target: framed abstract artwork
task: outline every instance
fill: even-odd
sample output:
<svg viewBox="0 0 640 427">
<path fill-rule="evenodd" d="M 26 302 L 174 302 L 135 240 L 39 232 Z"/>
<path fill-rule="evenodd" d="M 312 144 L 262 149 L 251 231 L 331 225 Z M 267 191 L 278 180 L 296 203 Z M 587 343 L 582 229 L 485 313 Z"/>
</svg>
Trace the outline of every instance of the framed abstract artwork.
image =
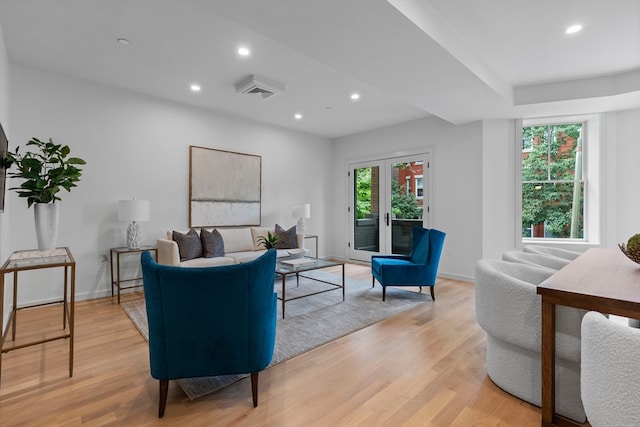
<svg viewBox="0 0 640 427">
<path fill-rule="evenodd" d="M 227 151 L 195 146 L 190 146 L 189 227 L 232 226 L 243 226 L 260 225 L 261 219 L 261 156 Z"/>
</svg>

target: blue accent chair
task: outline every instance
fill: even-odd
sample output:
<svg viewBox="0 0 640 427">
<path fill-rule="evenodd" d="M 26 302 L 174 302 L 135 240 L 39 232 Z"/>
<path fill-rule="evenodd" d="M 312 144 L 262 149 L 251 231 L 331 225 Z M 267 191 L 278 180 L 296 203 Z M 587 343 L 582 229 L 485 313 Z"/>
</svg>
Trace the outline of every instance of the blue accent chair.
<svg viewBox="0 0 640 427">
<path fill-rule="evenodd" d="M 160 381 L 159 398 L 159 418 L 163 417 L 166 405 L 169 380 L 173 379 L 250 373 L 254 408 L 258 405 L 258 373 L 269 365 L 272 359 L 275 341 L 277 302 L 274 286 L 276 251 L 272 249 L 254 261 L 240 264 L 210 267 L 178 267 L 157 264 L 148 251 L 141 254 L 144 290 L 149 328 L 150 369 L 152 377 Z"/>
<path fill-rule="evenodd" d="M 382 299 L 386 301 L 386 286 L 419 286 L 422 292 L 422 286 L 430 286 L 431 298 L 435 301 L 434 287 L 436 283 L 437 271 L 446 233 L 435 229 L 430 229 L 414 226 L 412 230 L 412 252 L 410 256 L 394 255 L 372 256 L 371 264 L 372 278 L 372 287 L 374 287 L 376 278 L 382 287 Z"/>
</svg>

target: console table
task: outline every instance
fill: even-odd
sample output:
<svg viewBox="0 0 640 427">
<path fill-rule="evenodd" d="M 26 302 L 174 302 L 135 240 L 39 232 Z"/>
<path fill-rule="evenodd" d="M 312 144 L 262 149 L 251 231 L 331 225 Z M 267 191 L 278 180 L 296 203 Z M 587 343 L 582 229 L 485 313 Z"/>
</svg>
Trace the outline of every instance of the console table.
<svg viewBox="0 0 640 427">
<path fill-rule="evenodd" d="M 157 261 L 157 248 L 152 246 L 142 246 L 138 248 L 119 247 L 110 249 L 110 262 L 111 284 L 111 288 L 112 298 L 114 295 L 114 287 L 117 288 L 117 303 L 120 304 L 121 289 L 129 289 L 143 286 L 143 284 L 139 284 L 128 286 L 122 286 L 122 283 L 140 281 L 142 277 L 137 277 L 125 279 L 121 279 L 121 272 L 120 261 L 121 255 L 132 254 L 138 254 L 145 251 L 150 251 L 154 253 Z M 114 278 L 114 254 L 115 256 L 116 265 Z"/>
<path fill-rule="evenodd" d="M 541 385 L 542 397 L 542 427 L 554 426 L 580 425 L 555 414 L 555 306 L 561 305 L 640 319 L 640 266 L 627 258 L 620 250 L 612 249 L 593 248 L 588 250 L 566 266 L 554 274 L 537 287 L 537 292 L 542 297 L 542 336 L 541 349 L 542 371 Z"/>
<path fill-rule="evenodd" d="M 75 261 L 68 247 L 64 247 L 48 251 L 29 250 L 13 252 L 0 268 L 0 331 L 2 335 L 0 339 L 0 376 L 2 364 L 2 354 L 10 351 L 61 339 L 69 339 L 69 376 L 73 376 L 74 322 L 75 290 Z M 58 268 L 62 268 L 64 272 L 64 287 L 62 299 L 46 303 L 29 305 L 18 307 L 17 298 L 19 272 L 40 269 Z M 62 304 L 63 308 L 62 319 L 62 333 L 36 340 L 24 343 L 16 343 L 17 311 L 27 309 L 33 309 L 54 304 Z M 7 273 L 13 273 L 13 292 L 12 309 L 7 326 L 5 331 L 3 324 L 4 314 L 4 281 Z M 11 326 L 11 342 L 7 343 L 7 336 L 9 332 Z"/>
<path fill-rule="evenodd" d="M 317 235 L 313 235 L 305 234 L 304 237 L 305 241 L 307 239 L 315 239 L 315 252 L 313 253 L 313 257 L 318 258 L 318 237 Z"/>
</svg>

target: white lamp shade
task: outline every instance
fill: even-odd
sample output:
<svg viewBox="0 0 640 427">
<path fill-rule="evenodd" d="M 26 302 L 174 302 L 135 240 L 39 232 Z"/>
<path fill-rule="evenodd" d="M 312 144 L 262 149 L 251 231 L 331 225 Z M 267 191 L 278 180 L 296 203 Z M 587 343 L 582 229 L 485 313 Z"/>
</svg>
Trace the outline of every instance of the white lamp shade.
<svg viewBox="0 0 640 427">
<path fill-rule="evenodd" d="M 118 216 L 120 221 L 129 221 L 138 222 L 149 221 L 150 215 L 150 205 L 148 200 L 137 200 L 120 200 L 119 205 Z"/>
<path fill-rule="evenodd" d="M 293 205 L 292 210 L 292 217 L 295 218 L 310 218 L 310 204 L 299 204 L 297 205 Z"/>
</svg>

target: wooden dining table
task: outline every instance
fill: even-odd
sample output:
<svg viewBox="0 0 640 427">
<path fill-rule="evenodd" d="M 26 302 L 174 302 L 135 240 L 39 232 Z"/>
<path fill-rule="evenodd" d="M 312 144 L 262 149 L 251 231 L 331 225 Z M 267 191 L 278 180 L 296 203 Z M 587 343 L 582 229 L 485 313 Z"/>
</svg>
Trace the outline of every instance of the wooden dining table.
<svg viewBox="0 0 640 427">
<path fill-rule="evenodd" d="M 618 249 L 591 248 L 563 268 L 559 270 L 538 286 L 537 293 L 541 295 L 542 303 L 542 335 L 541 348 L 542 370 L 541 386 L 542 398 L 542 426 L 581 426 L 573 421 L 557 415 L 555 409 L 555 336 L 556 306 L 561 305 L 637 319 L 640 319 L 640 265 L 629 259 Z"/>
</svg>

